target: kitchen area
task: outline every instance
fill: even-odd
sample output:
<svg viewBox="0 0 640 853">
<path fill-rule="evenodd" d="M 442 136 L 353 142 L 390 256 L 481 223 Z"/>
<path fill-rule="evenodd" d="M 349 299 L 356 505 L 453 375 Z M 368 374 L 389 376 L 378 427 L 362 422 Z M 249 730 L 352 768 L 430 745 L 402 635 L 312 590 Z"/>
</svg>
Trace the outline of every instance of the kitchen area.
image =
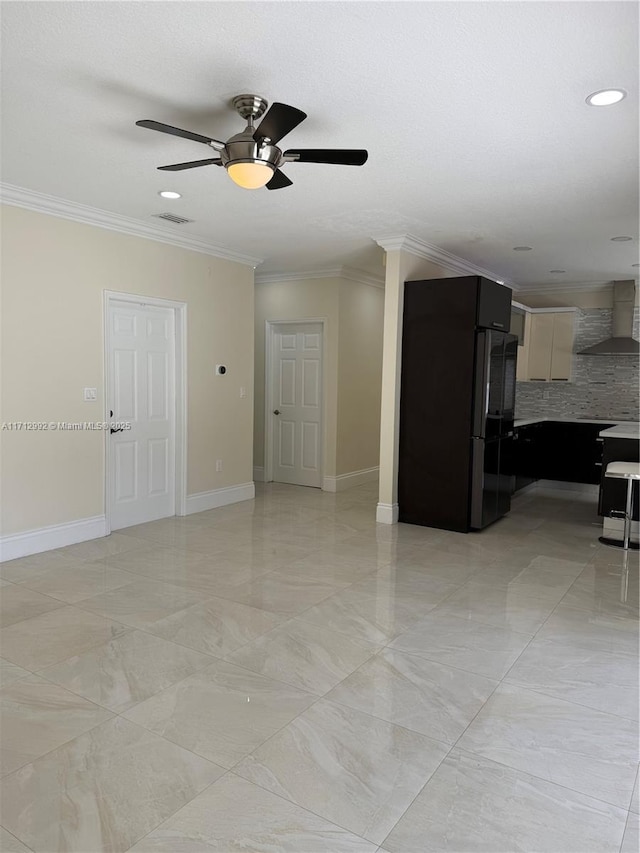
<svg viewBox="0 0 640 853">
<path fill-rule="evenodd" d="M 595 512 L 602 522 L 602 541 L 608 544 L 621 543 L 627 486 L 623 480 L 605 477 L 604 473 L 610 462 L 638 462 L 640 458 L 639 397 L 639 320 L 635 281 L 611 282 L 596 290 L 555 295 L 529 295 L 528 304 L 513 301 L 511 331 L 518 336 L 518 357 L 512 469 L 514 498 L 537 485 L 549 488 L 560 488 L 593 495 Z M 634 500 L 631 533 L 632 546 L 638 542 L 639 499 Z M 565 305 L 572 298 L 578 305 Z"/>
<path fill-rule="evenodd" d="M 512 502 L 537 490 L 566 499 L 572 494 L 594 509 L 591 524 L 599 526 L 600 541 L 610 545 L 622 544 L 628 480 L 604 475 L 610 462 L 637 463 L 640 459 L 639 413 L 640 361 L 638 294 L 635 281 L 604 282 L 586 289 L 541 287 L 538 291 L 512 293 L 510 289 L 482 277 L 469 277 L 407 282 L 405 286 L 400 434 L 399 500 L 400 521 L 466 533 L 483 530 L 509 513 Z M 630 547 L 638 547 L 639 509 L 635 480 Z"/>
</svg>

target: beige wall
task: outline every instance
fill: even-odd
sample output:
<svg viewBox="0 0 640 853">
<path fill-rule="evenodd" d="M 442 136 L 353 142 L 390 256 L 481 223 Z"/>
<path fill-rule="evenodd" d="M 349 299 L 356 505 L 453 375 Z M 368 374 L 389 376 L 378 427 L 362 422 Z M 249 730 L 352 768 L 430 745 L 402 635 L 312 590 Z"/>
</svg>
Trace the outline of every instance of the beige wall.
<svg viewBox="0 0 640 853">
<path fill-rule="evenodd" d="M 254 465 L 264 467 L 265 414 L 265 321 L 325 319 L 324 400 L 325 436 L 323 451 L 323 473 L 326 478 L 378 466 L 378 454 L 380 405 L 380 381 L 384 293 L 382 289 L 344 279 L 334 277 L 257 284 L 255 290 L 255 364 Z"/>
<path fill-rule="evenodd" d="M 5 205 L 2 209 L 2 421 L 103 421 L 106 409 L 104 394 L 103 290 L 113 290 L 187 302 L 188 495 L 252 481 L 253 381 L 253 270 L 247 266 L 160 243 Z M 6 535 L 104 514 L 104 432 L 6 432 L 1 432 L 2 532 Z M 98 387 L 98 402 L 84 403 L 82 388 Z M 226 377 L 215 377 L 215 363 L 225 363 L 229 369 Z M 215 473 L 215 459 L 223 459 L 223 472 Z M 247 398 L 240 399 L 239 386 L 247 387 Z"/>
<path fill-rule="evenodd" d="M 339 333 L 337 454 L 336 470 L 338 475 L 379 466 L 379 456 L 381 385 L 384 302 L 384 290 L 349 280 L 339 279 Z"/>
</svg>

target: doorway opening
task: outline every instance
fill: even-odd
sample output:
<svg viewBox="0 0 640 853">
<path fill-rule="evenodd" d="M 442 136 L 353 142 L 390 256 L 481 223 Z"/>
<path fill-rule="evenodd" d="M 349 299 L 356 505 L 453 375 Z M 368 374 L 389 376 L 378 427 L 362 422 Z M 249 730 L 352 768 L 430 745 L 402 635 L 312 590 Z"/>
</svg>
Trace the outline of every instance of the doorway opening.
<svg viewBox="0 0 640 853">
<path fill-rule="evenodd" d="M 104 300 L 105 344 L 105 420 L 113 424 L 105 433 L 105 498 L 107 533 L 157 519 L 186 514 L 186 303 L 139 295 L 105 291 Z"/>
<path fill-rule="evenodd" d="M 323 361 L 325 320 L 267 321 L 266 327 L 265 481 L 270 481 L 321 488 L 324 436 L 323 395 L 324 368 Z"/>
</svg>

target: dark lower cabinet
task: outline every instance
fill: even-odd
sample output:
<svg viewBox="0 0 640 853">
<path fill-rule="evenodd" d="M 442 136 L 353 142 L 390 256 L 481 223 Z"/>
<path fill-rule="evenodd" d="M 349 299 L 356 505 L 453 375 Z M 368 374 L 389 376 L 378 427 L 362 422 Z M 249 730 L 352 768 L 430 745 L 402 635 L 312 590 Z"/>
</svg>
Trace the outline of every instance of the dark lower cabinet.
<svg viewBox="0 0 640 853">
<path fill-rule="evenodd" d="M 515 430 L 513 470 L 516 491 L 537 480 L 543 479 L 595 485 L 600 484 L 603 462 L 603 444 L 598 434 L 612 424 L 597 424 L 573 422 L 546 421 L 520 427 Z"/>
<path fill-rule="evenodd" d="M 536 423 L 514 429 L 514 439 L 512 447 L 512 469 L 514 490 L 518 491 L 539 479 L 538 450 L 540 446 L 540 438 L 542 423 Z"/>
<path fill-rule="evenodd" d="M 598 440 L 599 433 L 613 424 L 600 424 L 557 422 L 542 423 L 542 438 L 539 459 L 539 478 L 596 485 L 600 483 L 602 466 L 602 442 Z"/>
</svg>

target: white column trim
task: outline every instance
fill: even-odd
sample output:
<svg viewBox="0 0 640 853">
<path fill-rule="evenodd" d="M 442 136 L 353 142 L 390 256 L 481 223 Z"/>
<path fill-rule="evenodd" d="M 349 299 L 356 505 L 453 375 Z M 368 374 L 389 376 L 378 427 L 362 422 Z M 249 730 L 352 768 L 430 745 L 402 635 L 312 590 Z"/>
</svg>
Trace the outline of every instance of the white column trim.
<svg viewBox="0 0 640 853">
<path fill-rule="evenodd" d="M 381 389 L 379 505 L 379 507 L 391 507 L 397 504 L 398 498 L 399 419 L 402 345 L 402 333 L 404 294 L 404 272 L 402 262 L 402 251 L 392 251 L 387 254 L 384 315 L 382 376 Z M 382 523 L 396 523 L 397 515 L 392 519 L 393 513 L 383 512 Z"/>
<path fill-rule="evenodd" d="M 376 510 L 376 522 L 384 524 L 395 524 L 398 522 L 399 512 L 399 505 L 396 503 L 392 504 L 378 503 Z"/>
</svg>

